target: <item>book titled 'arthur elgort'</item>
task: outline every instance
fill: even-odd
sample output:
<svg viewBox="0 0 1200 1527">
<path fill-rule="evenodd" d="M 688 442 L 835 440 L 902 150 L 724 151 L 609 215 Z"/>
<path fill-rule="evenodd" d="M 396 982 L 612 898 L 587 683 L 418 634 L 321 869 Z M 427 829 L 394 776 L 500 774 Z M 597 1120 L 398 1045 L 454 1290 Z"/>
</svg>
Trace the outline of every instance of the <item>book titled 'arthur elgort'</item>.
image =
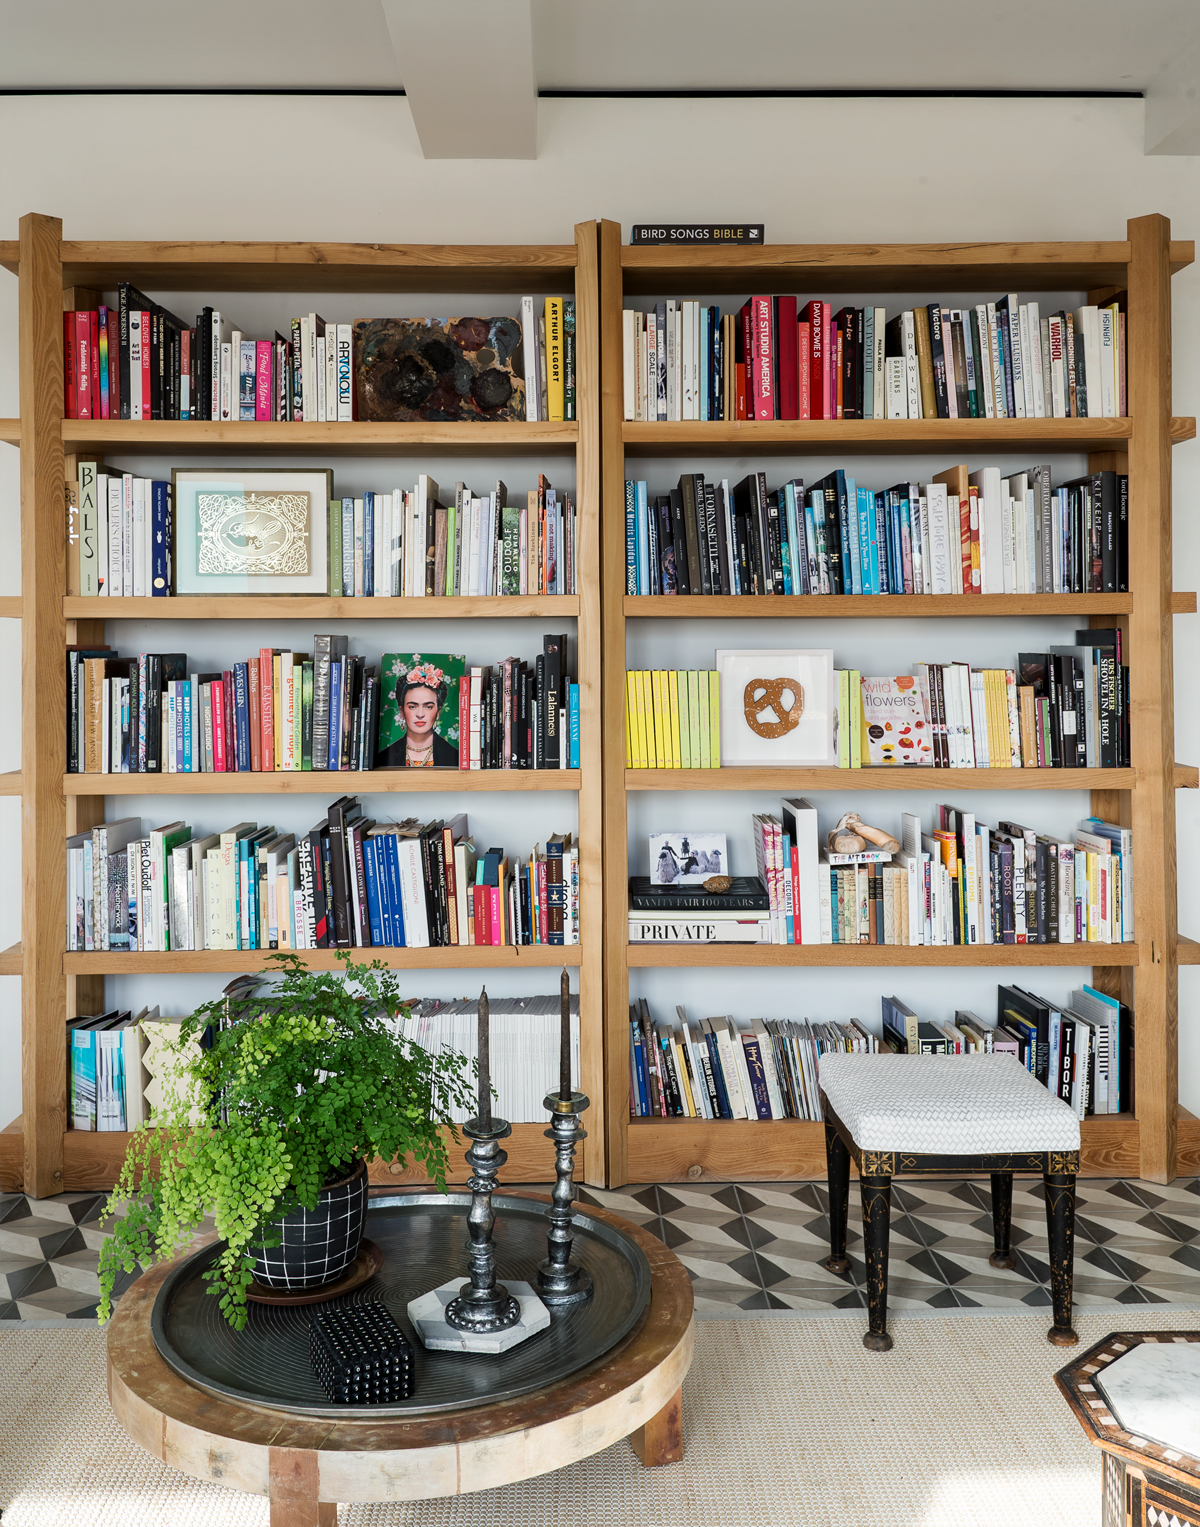
<svg viewBox="0 0 1200 1527">
<path fill-rule="evenodd" d="M 763 881 L 756 877 L 735 877 L 727 892 L 710 894 L 701 887 L 656 886 L 644 875 L 629 878 L 631 914 L 695 914 L 702 917 L 713 912 L 764 912 L 769 910 L 769 897 Z"/>
<path fill-rule="evenodd" d="M 682 244 L 689 245 L 763 245 L 765 241 L 765 224 L 675 224 L 663 223 L 652 225 L 631 225 L 630 245 Z"/>
</svg>

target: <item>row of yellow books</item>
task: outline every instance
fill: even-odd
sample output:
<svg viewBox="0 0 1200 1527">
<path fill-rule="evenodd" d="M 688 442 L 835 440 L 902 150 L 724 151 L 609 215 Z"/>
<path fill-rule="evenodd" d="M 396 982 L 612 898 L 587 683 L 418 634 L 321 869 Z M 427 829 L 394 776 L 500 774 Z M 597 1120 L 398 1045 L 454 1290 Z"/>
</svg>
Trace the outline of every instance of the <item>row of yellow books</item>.
<svg viewBox="0 0 1200 1527">
<path fill-rule="evenodd" d="M 721 765 L 719 673 L 715 670 L 636 670 L 627 672 L 626 737 L 626 767 L 646 769 L 719 769 Z"/>
</svg>

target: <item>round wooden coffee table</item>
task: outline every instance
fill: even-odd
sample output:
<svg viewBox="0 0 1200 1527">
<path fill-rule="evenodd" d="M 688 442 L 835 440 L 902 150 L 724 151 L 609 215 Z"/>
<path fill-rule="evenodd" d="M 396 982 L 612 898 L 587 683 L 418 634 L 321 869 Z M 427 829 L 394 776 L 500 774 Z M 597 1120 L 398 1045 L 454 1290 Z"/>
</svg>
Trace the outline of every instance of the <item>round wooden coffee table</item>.
<svg viewBox="0 0 1200 1527">
<path fill-rule="evenodd" d="M 112 1411 L 129 1435 L 155 1457 L 193 1477 L 271 1498 L 270 1527 L 336 1527 L 337 1502 L 425 1499 L 482 1490 L 542 1474 L 596 1453 L 627 1435 L 643 1464 L 653 1467 L 682 1457 L 681 1388 L 695 1345 L 691 1282 L 682 1264 L 657 1238 L 591 1204 L 586 1214 L 608 1222 L 637 1241 L 651 1265 L 651 1302 L 645 1321 L 632 1335 L 593 1364 L 543 1391 L 502 1402 L 408 1419 L 322 1419 L 283 1413 L 214 1396 L 188 1383 L 163 1362 L 151 1335 L 151 1315 L 160 1286 L 176 1263 L 163 1263 L 143 1275 L 122 1295 L 108 1331 L 108 1390 Z"/>
</svg>

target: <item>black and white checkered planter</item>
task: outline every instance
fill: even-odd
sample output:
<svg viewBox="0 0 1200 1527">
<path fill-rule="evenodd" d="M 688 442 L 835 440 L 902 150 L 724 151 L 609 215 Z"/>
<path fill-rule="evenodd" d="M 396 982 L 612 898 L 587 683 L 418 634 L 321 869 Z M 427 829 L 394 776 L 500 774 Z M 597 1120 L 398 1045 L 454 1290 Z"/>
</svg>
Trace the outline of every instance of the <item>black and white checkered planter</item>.
<svg viewBox="0 0 1200 1527">
<path fill-rule="evenodd" d="M 282 1244 L 264 1249 L 254 1263 L 253 1277 L 258 1284 L 277 1290 L 301 1290 L 319 1288 L 340 1278 L 356 1260 L 363 1236 L 368 1190 L 366 1163 L 360 1162 L 355 1173 L 322 1191 L 312 1212 L 301 1207 L 273 1224 L 272 1230 L 282 1234 Z"/>
</svg>

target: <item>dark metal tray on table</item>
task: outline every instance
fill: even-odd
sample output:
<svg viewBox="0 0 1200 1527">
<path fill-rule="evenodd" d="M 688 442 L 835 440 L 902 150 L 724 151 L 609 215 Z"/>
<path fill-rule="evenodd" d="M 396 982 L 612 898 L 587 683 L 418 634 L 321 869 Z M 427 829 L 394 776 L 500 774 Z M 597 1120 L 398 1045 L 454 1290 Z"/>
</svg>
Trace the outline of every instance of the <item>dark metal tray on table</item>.
<svg viewBox="0 0 1200 1527">
<path fill-rule="evenodd" d="M 464 1192 L 432 1193 L 419 1191 L 372 1199 L 365 1234 L 385 1250 L 384 1265 L 374 1278 L 338 1302 L 383 1301 L 415 1348 L 416 1389 L 411 1399 L 392 1405 L 361 1408 L 331 1405 L 309 1364 L 309 1324 L 326 1303 L 291 1308 L 251 1304 L 246 1329 L 236 1333 L 225 1321 L 201 1276 L 220 1252 L 220 1244 L 204 1248 L 169 1274 L 156 1299 L 152 1322 L 153 1340 L 166 1363 L 184 1379 L 210 1393 L 302 1415 L 400 1417 L 495 1403 L 548 1387 L 587 1366 L 635 1331 L 645 1317 L 650 1297 L 650 1266 L 639 1245 L 612 1225 L 578 1211 L 574 1223 L 574 1254 L 592 1275 L 596 1293 L 587 1303 L 552 1311 L 551 1327 L 503 1354 L 494 1356 L 426 1351 L 406 1316 L 409 1300 L 466 1273 L 467 1215 L 472 1196 Z M 498 1192 L 494 1197 L 498 1278 L 536 1285 L 537 1265 L 546 1256 L 547 1204 Z"/>
</svg>

